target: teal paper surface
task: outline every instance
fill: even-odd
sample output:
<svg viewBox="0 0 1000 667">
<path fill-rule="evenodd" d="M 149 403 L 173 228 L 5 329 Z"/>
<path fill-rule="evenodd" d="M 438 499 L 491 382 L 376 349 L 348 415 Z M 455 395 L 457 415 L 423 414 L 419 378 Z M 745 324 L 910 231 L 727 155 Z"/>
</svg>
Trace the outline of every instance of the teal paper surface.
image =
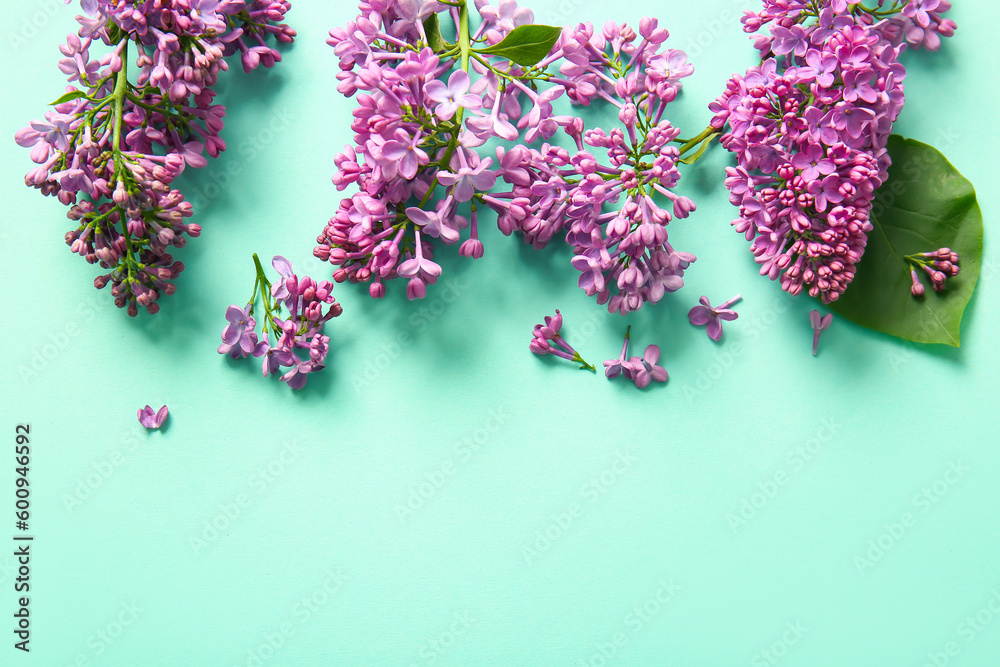
<svg viewBox="0 0 1000 667">
<path fill-rule="evenodd" d="M 446 275 L 423 302 L 409 303 L 402 283 L 376 303 L 363 287 L 337 286 L 345 313 L 327 329 L 334 340 L 328 368 L 299 393 L 260 375 L 259 364 L 235 362 L 216 354 L 227 306 L 251 295 L 254 254 L 287 256 L 301 272 L 327 278 L 331 268 L 310 256 L 315 237 L 342 197 L 330 182 L 334 155 L 349 142 L 352 103 L 335 92 L 337 64 L 325 32 L 354 18 L 353 3 L 296 0 L 288 19 L 300 35 L 275 70 L 244 75 L 236 62 L 221 84 L 229 151 L 179 180 L 204 234 L 178 253 L 187 267 L 159 315 L 130 319 L 90 284 L 97 272 L 64 246 L 65 206 L 22 185 L 31 161 L 12 136 L 64 90 L 57 45 L 74 28 L 79 6 L 41 0 L 7 4 L 0 39 L 2 58 L 0 301 L 6 344 L 0 379 L 0 499 L 0 611 L 6 619 L 0 664 L 154 666 L 348 665 L 782 667 L 1000 665 L 999 354 L 997 219 L 997 58 L 993 2 L 956 1 L 957 34 L 936 54 L 908 53 L 907 104 L 895 131 L 938 147 L 978 189 L 986 230 L 983 273 L 962 327 L 962 348 L 915 345 L 836 319 L 811 356 L 810 299 L 789 297 L 757 272 L 721 181 L 729 156 L 718 146 L 684 176 L 679 190 L 697 201 L 698 212 L 669 226 L 672 244 L 698 256 L 681 291 L 627 318 L 609 314 L 579 289 L 564 246 L 536 252 L 484 223 L 485 258 L 464 261 L 452 247 L 438 253 Z M 697 134 L 711 118 L 706 106 L 755 55 L 737 19 L 757 0 L 631 3 L 535 0 L 538 23 L 628 21 L 655 14 L 697 68 L 668 114 L 686 137 Z M 625 327 L 632 324 L 633 354 L 658 343 L 670 382 L 642 391 L 528 352 L 531 328 L 559 307 L 566 337 L 593 364 L 618 355 Z M 15 650 L 15 428 L 31 425 L 31 653 Z M 718 345 L 685 317 L 703 293 L 716 304 L 739 293 L 744 297 Z M 134 415 L 144 404 L 171 408 L 163 432 L 145 432 Z M 612 115 L 588 110 L 588 122 Z"/>
</svg>

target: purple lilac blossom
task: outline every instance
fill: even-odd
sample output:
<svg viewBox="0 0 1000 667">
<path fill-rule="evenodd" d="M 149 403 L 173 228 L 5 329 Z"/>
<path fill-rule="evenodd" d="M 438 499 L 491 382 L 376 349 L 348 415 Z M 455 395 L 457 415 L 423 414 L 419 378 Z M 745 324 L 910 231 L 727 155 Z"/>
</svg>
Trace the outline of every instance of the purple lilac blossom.
<svg viewBox="0 0 1000 667">
<path fill-rule="evenodd" d="M 581 356 L 560 334 L 563 320 L 560 312 L 557 308 L 555 317 L 546 316 L 543 324 L 537 324 L 532 333 L 532 339 L 529 345 L 529 349 L 536 354 L 542 356 L 550 354 L 567 360 L 581 364 L 580 369 L 596 372 L 595 367 L 586 362 Z"/>
<path fill-rule="evenodd" d="M 604 360 L 604 365 L 606 369 L 605 374 L 608 379 L 613 379 L 623 374 L 629 379 L 633 379 L 632 370 L 628 360 L 628 350 L 630 339 L 631 324 L 626 331 L 621 352 L 619 357 L 615 359 Z"/>
<path fill-rule="evenodd" d="M 716 114 L 711 126 L 722 132 L 721 144 L 736 155 L 738 166 L 727 168 L 726 184 L 733 204 L 739 208 L 739 218 L 731 224 L 748 239 L 759 270 L 794 295 L 803 291 L 828 303 L 837 299 L 852 281 L 872 227 L 870 215 L 875 190 L 886 180 L 890 159 L 885 145 L 904 103 L 903 81 L 907 73 L 898 58 L 907 45 L 937 48 L 939 35 L 953 34 L 954 23 L 939 16 L 951 6 L 944 0 L 913 0 L 892 16 L 876 15 L 863 4 L 849 4 L 843 0 L 765 0 L 763 12 L 747 12 L 743 19 L 745 31 L 754 33 L 770 23 L 770 34 L 757 35 L 755 43 L 762 55 L 762 64 L 730 79 L 725 93 L 709 107 Z"/>
<path fill-rule="evenodd" d="M 332 180 L 340 191 L 356 184 L 359 191 L 341 202 L 340 207 L 318 237 L 314 255 L 334 265 L 333 280 L 368 283 L 371 297 L 383 297 L 386 283 L 398 277 L 406 279 L 409 299 L 423 298 L 442 270 L 433 260 L 437 244 L 460 244 L 461 256 L 482 258 L 484 249 L 478 237 L 477 210 L 484 205 L 483 196 L 497 182 L 498 166 L 475 150 L 493 136 L 514 140 L 519 134 L 514 124 L 524 119 L 526 92 L 516 85 L 501 86 L 496 74 L 483 63 L 498 67 L 507 60 L 483 53 L 463 60 L 456 50 L 439 55 L 427 43 L 423 22 L 436 13 L 443 29 L 449 16 L 456 27 L 454 43 L 460 42 L 459 29 L 469 9 L 430 1 L 379 0 L 359 3 L 359 16 L 345 27 L 331 30 L 328 42 L 340 59 L 338 91 L 359 101 L 352 126 L 355 142 L 334 159 L 338 171 Z M 515 27 L 531 21 L 531 12 L 517 6 L 513 0 L 503 0 L 496 6 L 476 1 L 482 21 L 470 38 L 475 46 L 498 42 Z M 528 112 L 534 126 L 553 122 L 552 109 L 543 102 Z M 511 82 L 528 75 L 526 70 L 508 63 L 506 75 Z M 463 230 L 468 229 L 471 236 L 463 241 Z"/>
<path fill-rule="evenodd" d="M 485 251 L 476 226 L 477 210 L 487 206 L 497 212 L 499 228 L 506 236 L 519 231 L 526 242 L 539 249 L 559 234 L 574 250 L 581 288 L 614 312 L 629 313 L 683 286 L 683 272 L 696 257 L 676 250 L 667 242 L 666 224 L 674 217 L 687 217 L 696 205 L 673 191 L 679 179 L 679 133 L 663 115 L 693 69 L 682 51 L 662 48 L 669 35 L 654 19 L 642 19 L 638 33 L 628 26 L 609 23 L 600 31 L 588 23 L 565 29 L 547 56 L 529 68 L 481 52 L 466 60 L 453 48 L 434 52 L 408 3 L 385 1 L 359 3 L 360 15 L 345 28 L 331 30 L 329 42 L 340 59 L 339 92 L 358 98 L 352 127 L 356 141 L 334 159 L 338 170 L 332 181 L 341 191 L 356 184 L 358 192 L 345 199 L 317 239 L 314 255 L 334 265 L 333 280 L 368 283 L 371 296 L 384 297 L 386 281 L 408 277 L 407 297 L 421 299 L 440 273 L 414 271 L 416 264 L 432 263 L 437 244 L 461 244 L 460 255 L 479 259 Z M 497 43 L 514 28 L 532 20 L 531 12 L 508 0 L 495 6 L 476 0 L 482 22 L 470 37 L 473 47 Z M 582 118 L 558 113 L 553 103 L 564 95 L 574 104 L 588 105 L 599 98 L 618 107 L 622 129 L 585 129 Z M 453 44 L 460 43 L 466 2 L 453 6 L 427 1 L 418 13 L 424 20 L 437 13 L 439 26 L 450 16 L 458 32 Z M 496 160 L 476 150 L 492 138 L 540 145 L 496 148 Z M 575 154 L 546 142 L 562 130 L 576 142 Z M 606 165 L 589 151 L 593 147 L 606 154 Z M 506 191 L 492 191 L 500 178 L 509 186 Z M 462 241 L 467 226 L 472 237 Z"/>
<path fill-rule="evenodd" d="M 575 254 L 571 263 L 580 272 L 579 287 L 614 313 L 628 314 L 682 287 L 684 270 L 695 260 L 695 255 L 675 250 L 668 241 L 666 225 L 675 217 L 686 218 L 695 208 L 693 201 L 672 191 L 680 179 L 678 132 L 663 115 L 681 88 L 680 80 L 694 72 L 683 52 L 672 49 L 660 51 L 668 35 L 653 19 L 642 19 L 638 35 L 631 27 L 610 22 L 599 32 L 589 23 L 566 29 L 548 60 L 562 59 L 559 82 L 573 103 L 587 105 L 599 98 L 617 107 L 621 127 L 607 132 L 600 128 L 586 129 L 580 117 L 556 123 L 576 142 L 576 153 L 547 143 L 536 149 L 523 146 L 496 149 L 500 175 L 511 187 L 511 191 L 482 196 L 485 203 L 498 212 L 498 225 L 504 234 L 521 231 L 526 242 L 539 249 L 562 232 Z M 541 136 L 548 139 L 556 127 L 542 128 Z M 603 164 L 596 155 L 603 151 L 609 164 Z M 656 200 L 666 200 L 666 208 Z"/>
<path fill-rule="evenodd" d="M 705 326 L 709 337 L 714 341 L 718 341 L 722 335 L 722 321 L 732 321 L 738 319 L 738 314 L 729 308 L 743 298 L 738 295 L 717 307 L 712 307 L 707 296 L 702 296 L 699 300 L 701 305 L 695 306 L 689 311 L 688 317 L 691 324 L 698 326 Z"/>
<path fill-rule="evenodd" d="M 626 331 L 624 342 L 620 355 L 617 359 L 609 359 L 604 362 L 606 378 L 611 379 L 622 376 L 630 380 L 639 388 L 643 388 L 649 385 L 651 381 L 666 382 L 668 378 L 667 370 L 657 364 L 660 354 L 659 346 L 653 345 L 647 346 L 642 357 L 634 357 L 628 358 L 628 350 L 631 326 Z"/>
<path fill-rule="evenodd" d="M 829 313 L 821 317 L 818 310 L 814 310 L 809 313 L 810 322 L 813 332 L 812 356 L 816 356 L 817 354 L 821 332 L 827 329 L 832 322 L 833 315 Z"/>
<path fill-rule="evenodd" d="M 137 414 L 138 420 L 143 427 L 151 430 L 160 428 L 168 416 L 168 407 L 165 405 L 155 412 L 151 406 L 147 405 L 143 408 L 138 410 Z"/>
<path fill-rule="evenodd" d="M 649 385 L 651 381 L 664 382 L 668 381 L 668 373 L 662 366 L 656 365 L 660 355 L 660 348 L 656 345 L 648 345 L 642 357 L 634 357 L 629 360 L 632 370 L 632 378 L 635 384 L 639 388 L 644 388 Z"/>
<path fill-rule="evenodd" d="M 111 283 L 114 302 L 134 316 L 142 305 L 150 314 L 159 311 L 158 297 L 176 290 L 172 282 L 185 267 L 168 252 L 200 234 L 200 225 L 183 222 L 193 214 L 191 205 L 171 183 L 187 167 L 206 166 L 205 153 L 215 158 L 226 146 L 220 135 L 226 108 L 213 102 L 218 73 L 228 68 L 225 56 L 239 52 L 246 72 L 260 65 L 270 67 L 282 56 L 264 42 L 268 36 L 290 43 L 296 32 L 280 22 L 291 5 L 286 0 L 170 0 L 85 0 L 78 33 L 67 36 L 58 65 L 71 84 L 55 108 L 16 133 L 17 144 L 31 149 L 31 159 L 39 165 L 25 176 L 25 183 L 71 207 L 67 215 L 76 227 L 64 236 L 72 251 L 108 272 L 93 281 L 99 289 Z M 91 54 L 103 42 L 104 55 Z"/>
<path fill-rule="evenodd" d="M 343 310 L 332 294 L 333 284 L 328 281 L 317 282 L 309 277 L 300 277 L 296 275 L 290 262 L 282 256 L 275 256 L 271 263 L 280 276 L 279 282 L 272 284 L 268 281 L 255 254 L 254 258 L 257 269 L 257 280 L 254 292 L 255 299 L 242 308 L 232 305 L 226 311 L 227 325 L 221 334 L 223 342 L 217 352 L 237 358 L 251 356 L 262 359 L 263 376 L 280 375 L 280 379 L 293 389 L 301 389 L 307 382 L 309 375 L 324 369 L 330 338 L 324 332 L 324 327 L 329 320 L 340 315 Z M 258 338 L 253 313 L 257 294 L 261 297 L 264 313 L 262 321 L 263 339 Z"/>
<path fill-rule="evenodd" d="M 935 251 L 909 255 L 904 258 L 910 266 L 911 283 L 911 294 L 916 298 L 924 295 L 925 289 L 920 280 L 918 270 L 923 270 L 930 279 L 932 288 L 938 292 L 944 291 L 947 278 L 956 276 L 960 273 L 959 254 L 947 247 L 943 247 Z"/>
</svg>

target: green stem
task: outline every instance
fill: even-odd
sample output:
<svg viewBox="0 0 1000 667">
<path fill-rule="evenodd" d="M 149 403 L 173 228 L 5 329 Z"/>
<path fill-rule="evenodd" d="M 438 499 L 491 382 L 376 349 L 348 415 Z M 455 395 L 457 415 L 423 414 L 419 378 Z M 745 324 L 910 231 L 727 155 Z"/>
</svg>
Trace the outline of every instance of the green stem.
<svg viewBox="0 0 1000 667">
<path fill-rule="evenodd" d="M 573 357 L 573 361 L 576 362 L 581 363 L 580 370 L 589 370 L 592 372 L 596 373 L 596 369 L 594 365 L 588 363 L 576 352 Z"/>
<path fill-rule="evenodd" d="M 115 87 L 112 96 L 114 102 L 113 153 L 115 160 L 115 167 L 117 172 L 119 167 L 118 162 L 120 154 L 121 131 L 123 122 L 124 106 L 128 88 L 127 75 L 127 55 L 128 46 L 126 42 L 122 55 L 122 68 L 116 75 Z"/>
<path fill-rule="evenodd" d="M 111 186 L 114 187 L 118 180 L 123 178 L 123 159 L 121 155 L 121 139 L 124 111 L 124 105 L 128 90 L 127 70 L 128 66 L 128 44 L 126 40 L 121 56 L 122 67 L 115 75 L 115 86 L 111 97 L 113 101 L 112 116 L 113 129 L 112 146 L 112 158 L 114 162 L 114 171 Z M 129 282 L 133 281 L 132 274 L 132 266 L 138 263 L 135 257 L 135 245 L 127 227 L 127 217 L 124 211 L 119 209 L 119 214 L 122 232 L 126 242 L 126 266 Z"/>
<path fill-rule="evenodd" d="M 253 257 L 257 275 L 257 283 L 264 289 L 270 287 L 270 284 L 266 277 L 264 270 L 257 254 L 254 252 Z"/>
<path fill-rule="evenodd" d="M 682 155 L 706 139 L 722 131 L 709 126 L 697 136 L 689 140 L 680 147 L 679 152 Z"/>
<path fill-rule="evenodd" d="M 266 333 L 270 332 L 278 336 L 278 328 L 274 323 L 275 311 L 279 309 L 271 302 L 270 295 L 270 290 L 271 284 L 267 278 L 263 267 L 258 256 L 255 252 L 253 256 L 256 272 L 256 277 L 253 295 L 250 301 L 251 313 L 256 300 L 259 289 L 265 312 L 262 324 L 263 331 Z"/>
<path fill-rule="evenodd" d="M 463 70 L 468 71 L 471 48 L 470 40 L 471 36 L 469 25 L 469 16 L 467 3 L 463 0 L 459 9 L 459 45 L 461 53 L 461 66 Z"/>
<path fill-rule="evenodd" d="M 471 37 L 467 2 L 463 0 L 459 6 L 459 22 L 458 31 L 459 47 L 461 55 L 460 62 L 461 68 L 468 73 L 470 63 L 471 45 Z M 458 145 L 458 137 L 461 131 L 464 113 L 464 108 L 459 107 L 455 116 L 455 127 L 444 156 L 438 165 L 443 169 L 448 169 L 453 155 Z M 420 203 L 418 208 L 423 208 L 431 197 L 437 185 L 436 176 Z"/>
</svg>

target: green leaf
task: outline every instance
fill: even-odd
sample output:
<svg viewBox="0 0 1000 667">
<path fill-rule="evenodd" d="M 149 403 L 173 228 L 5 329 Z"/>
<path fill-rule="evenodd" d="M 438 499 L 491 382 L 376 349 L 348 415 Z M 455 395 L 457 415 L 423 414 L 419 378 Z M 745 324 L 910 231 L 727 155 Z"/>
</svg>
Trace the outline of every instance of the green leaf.
<svg viewBox="0 0 1000 667">
<path fill-rule="evenodd" d="M 424 31 L 428 41 L 428 45 L 432 48 L 435 53 L 442 53 L 446 48 L 446 43 L 441 34 L 439 18 L 437 13 L 433 13 L 425 19 L 423 23 Z"/>
<path fill-rule="evenodd" d="M 492 46 L 481 49 L 475 49 L 477 53 L 499 56 L 522 66 L 529 67 L 534 65 L 547 56 L 563 31 L 558 27 L 539 25 L 522 25 L 515 28 L 500 42 Z"/>
<path fill-rule="evenodd" d="M 979 274 L 982 254 L 983 232 L 982 214 L 972 184 L 959 173 L 938 150 L 921 142 L 892 135 L 887 144 L 892 161 L 887 182 L 876 192 L 871 219 L 873 226 L 864 256 L 858 264 L 856 277 L 839 299 L 829 305 L 833 311 L 861 325 L 911 341 L 959 346 L 961 319 L 974 291 Z M 948 246 L 960 255 L 960 274 L 947 279 L 945 290 L 940 293 L 933 291 L 926 273 L 918 271 L 927 291 L 923 297 L 913 297 L 910 292 L 910 267 L 903 257 Z"/>
<path fill-rule="evenodd" d="M 79 90 L 75 90 L 66 93 L 50 104 L 52 106 L 64 103 L 73 100 L 82 98 L 86 98 L 89 96 L 84 92 Z"/>
</svg>

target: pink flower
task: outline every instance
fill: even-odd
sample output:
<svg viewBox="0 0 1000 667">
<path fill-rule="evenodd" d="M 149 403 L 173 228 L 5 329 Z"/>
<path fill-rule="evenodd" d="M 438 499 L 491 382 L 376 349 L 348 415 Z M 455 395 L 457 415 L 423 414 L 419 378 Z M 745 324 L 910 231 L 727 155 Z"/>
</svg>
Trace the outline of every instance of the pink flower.
<svg viewBox="0 0 1000 667">
<path fill-rule="evenodd" d="M 438 209 L 434 212 L 428 212 L 416 207 L 408 207 L 405 212 L 408 218 L 415 224 L 421 227 L 425 234 L 440 238 L 445 244 L 454 244 L 460 239 L 460 231 L 468 222 L 464 217 L 452 214 L 449 198 L 438 203 Z"/>
<path fill-rule="evenodd" d="M 475 168 L 464 166 L 460 167 L 457 173 L 442 171 L 438 172 L 438 182 L 446 187 L 453 186 L 452 194 L 457 201 L 461 202 L 470 201 L 473 197 L 476 191 L 486 191 L 493 187 L 496 181 L 496 173 L 487 169 L 492 162 L 492 158 L 486 158 Z"/>
<path fill-rule="evenodd" d="M 441 267 L 430 259 L 426 259 L 423 254 L 423 248 L 420 236 L 420 229 L 414 230 L 415 238 L 415 257 L 402 262 L 397 269 L 397 274 L 410 279 L 407 289 L 408 299 L 413 300 L 426 296 L 426 284 L 434 284 L 441 273 Z"/>
<path fill-rule="evenodd" d="M 452 118 L 460 107 L 476 111 L 482 107 L 482 100 L 480 96 L 469 93 L 471 82 L 469 74 L 463 70 L 458 70 L 450 74 L 448 86 L 436 79 L 425 84 L 424 91 L 428 98 L 439 104 L 434 111 L 441 120 L 448 120 Z"/>
<path fill-rule="evenodd" d="M 812 354 L 816 357 L 821 332 L 829 327 L 832 322 L 833 314 L 828 314 L 821 317 L 818 310 L 814 310 L 809 313 L 810 322 L 814 332 Z"/>
<path fill-rule="evenodd" d="M 137 415 L 141 425 L 148 429 L 159 429 L 162 425 L 167 417 L 169 408 L 165 405 L 155 412 L 148 404 L 142 409 L 138 410 Z"/>
<path fill-rule="evenodd" d="M 628 362 L 631 368 L 635 385 L 639 388 L 643 388 L 649 385 L 651 381 L 666 382 L 668 378 L 668 373 L 664 368 L 656 364 L 660 355 L 660 348 L 656 345 L 649 345 L 645 350 L 642 358 L 636 357 L 631 358 Z"/>
<path fill-rule="evenodd" d="M 617 359 L 604 360 L 604 365 L 606 369 L 605 374 L 608 379 L 613 379 L 623 373 L 630 379 L 633 379 L 632 370 L 630 363 L 627 359 L 627 355 L 630 338 L 630 332 L 631 326 L 629 326 L 626 332 L 622 349 L 620 355 Z"/>
<path fill-rule="evenodd" d="M 584 360 L 580 354 L 560 335 L 563 319 L 558 308 L 554 317 L 546 316 L 543 324 L 536 324 L 532 333 L 533 338 L 529 345 L 529 349 L 537 355 L 546 355 L 550 354 L 573 362 L 581 364 L 580 369 L 596 372 L 595 367 Z"/>
<path fill-rule="evenodd" d="M 394 134 L 394 139 L 387 141 L 382 147 L 382 155 L 386 160 L 396 163 L 399 174 L 408 179 L 413 179 L 420 165 L 426 165 L 429 161 L 428 155 L 418 145 L 422 138 L 417 135 L 412 135 L 402 129 L 397 129 Z"/>
<path fill-rule="evenodd" d="M 706 296 L 702 296 L 699 300 L 702 305 L 693 307 L 689 312 L 688 316 L 691 323 L 697 326 L 706 326 L 707 332 L 710 338 L 715 341 L 719 340 L 722 334 L 722 320 L 731 321 L 738 318 L 738 314 L 728 308 L 740 300 L 742 296 L 738 295 L 717 308 L 713 308 Z"/>
</svg>

